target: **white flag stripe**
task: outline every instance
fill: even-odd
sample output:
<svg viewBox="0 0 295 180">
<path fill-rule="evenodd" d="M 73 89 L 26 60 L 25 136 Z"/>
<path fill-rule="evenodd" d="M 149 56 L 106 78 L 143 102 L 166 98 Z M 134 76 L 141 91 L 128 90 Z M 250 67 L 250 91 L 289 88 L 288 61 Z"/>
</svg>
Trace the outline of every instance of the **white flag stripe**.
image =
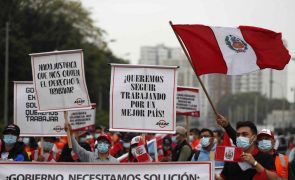
<svg viewBox="0 0 295 180">
<path fill-rule="evenodd" d="M 248 44 L 246 46 L 245 52 L 238 52 L 233 49 L 226 44 L 226 37 L 229 37 L 231 34 L 234 38 L 236 37 L 245 42 L 247 43 L 244 39 L 242 34 L 240 30 L 236 28 L 218 27 L 211 27 L 212 31 L 213 31 L 217 41 L 228 70 L 227 73 L 229 75 L 237 75 L 252 72 L 260 69 L 256 63 L 257 59 L 256 55 L 252 47 Z"/>
</svg>

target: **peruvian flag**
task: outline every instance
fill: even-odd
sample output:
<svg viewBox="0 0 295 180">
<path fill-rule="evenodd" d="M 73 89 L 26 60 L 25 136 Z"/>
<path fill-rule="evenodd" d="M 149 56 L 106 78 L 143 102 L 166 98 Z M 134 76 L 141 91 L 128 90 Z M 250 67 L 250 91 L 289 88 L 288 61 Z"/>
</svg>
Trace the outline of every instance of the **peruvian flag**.
<svg viewBox="0 0 295 180">
<path fill-rule="evenodd" d="M 213 27 L 202 25 L 172 25 L 172 27 L 184 44 L 188 52 L 197 75 L 217 73 L 232 75 L 239 75 L 255 71 L 260 69 L 269 68 L 280 70 L 282 70 L 289 61 L 291 57 L 288 51 L 283 44 L 281 33 L 277 33 L 266 29 L 248 26 L 239 26 L 238 28 L 220 27 Z"/>
<path fill-rule="evenodd" d="M 141 140 L 138 144 L 138 145 L 135 149 L 134 155 L 135 153 L 135 158 L 136 158 L 138 162 L 152 162 L 152 160 L 146 150 L 144 142 Z"/>
<path fill-rule="evenodd" d="M 216 148 L 215 155 L 215 160 L 219 161 L 234 162 L 239 162 L 241 161 L 240 157 L 242 154 L 243 153 L 243 149 L 238 147 L 221 146 L 217 146 Z"/>
</svg>

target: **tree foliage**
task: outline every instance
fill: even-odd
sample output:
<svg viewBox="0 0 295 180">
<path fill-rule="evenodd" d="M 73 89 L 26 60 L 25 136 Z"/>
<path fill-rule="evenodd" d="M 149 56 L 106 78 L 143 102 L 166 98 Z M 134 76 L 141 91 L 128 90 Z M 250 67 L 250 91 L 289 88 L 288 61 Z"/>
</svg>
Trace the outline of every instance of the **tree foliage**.
<svg viewBox="0 0 295 180">
<path fill-rule="evenodd" d="M 259 124 L 263 124 L 263 121 L 272 110 L 281 110 L 285 109 L 285 110 L 289 109 L 290 104 L 289 103 L 286 99 L 272 99 L 270 100 L 264 96 L 263 96 L 259 93 L 253 92 L 249 92 L 251 93 L 241 93 L 233 95 L 227 95 L 222 98 L 219 102 L 217 106 L 218 112 L 226 116 L 227 117 L 231 118 L 230 120 L 234 123 L 238 122 L 239 121 L 244 121 L 248 120 L 253 121 L 256 119 L 256 111 L 257 113 L 257 123 Z"/>
<path fill-rule="evenodd" d="M 61 0 L 2 0 L 0 3 L 0 34 L 2 38 L 0 38 L 0 73 L 4 80 L 5 38 L 5 25 L 8 21 L 10 25 L 9 38 L 9 102 L 13 102 L 13 81 L 28 81 L 32 80 L 32 76 L 30 58 L 28 54 L 32 53 L 45 52 L 57 50 L 84 49 L 84 56 L 86 79 L 90 97 L 92 102 L 98 102 L 100 96 L 102 97 L 100 110 L 98 110 L 100 114 L 107 114 L 109 106 L 109 95 L 110 73 L 110 68 L 108 64 L 113 62 L 118 63 L 128 63 L 120 59 L 115 57 L 108 48 L 107 44 L 104 40 L 105 32 L 100 28 L 93 25 L 93 21 L 90 17 L 90 13 L 83 7 L 79 1 Z M 10 122 L 12 122 L 13 107 L 13 103 L 9 103 L 9 112 Z M 4 96 L 4 81 L 0 81 L 0 97 Z M 3 116 L 3 108 L 4 104 L 0 102 L 0 120 Z M 108 116 L 103 116 L 105 118 L 96 120 L 105 123 L 108 121 Z"/>
</svg>

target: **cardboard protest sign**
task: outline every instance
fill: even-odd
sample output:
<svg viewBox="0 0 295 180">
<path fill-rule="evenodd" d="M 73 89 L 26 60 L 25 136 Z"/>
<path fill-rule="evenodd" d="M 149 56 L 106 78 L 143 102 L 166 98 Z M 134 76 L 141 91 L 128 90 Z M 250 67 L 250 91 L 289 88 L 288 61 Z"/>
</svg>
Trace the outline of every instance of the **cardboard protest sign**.
<svg viewBox="0 0 295 180">
<path fill-rule="evenodd" d="M 152 66 L 134 65 L 112 64 L 110 94 L 110 130 L 115 131 L 142 132 L 171 133 L 175 132 L 176 119 L 175 108 L 176 87 L 177 77 L 177 66 Z"/>
<path fill-rule="evenodd" d="M 203 162 L 193 162 L 149 163 L 118 163 L 114 164 L 88 163 L 47 163 L 17 162 L 0 162 L 0 179 L 3 180 L 7 179 L 12 180 L 30 180 L 28 179 L 35 180 L 39 179 L 54 180 L 102 180 L 181 180 L 185 179 L 192 180 L 214 180 L 214 165 L 209 161 L 205 161 Z"/>
<path fill-rule="evenodd" d="M 178 86 L 177 88 L 176 103 L 176 113 L 179 115 L 184 115 L 189 116 L 200 117 L 200 103 L 199 88 L 185 87 Z"/>
<path fill-rule="evenodd" d="M 241 161 L 240 156 L 242 155 L 243 151 L 243 149 L 238 147 L 231 146 L 218 146 L 216 147 L 215 156 L 215 160 L 219 161 L 232 162 L 237 162 Z"/>
<path fill-rule="evenodd" d="M 83 54 L 82 50 L 72 50 L 68 51 L 58 51 L 43 53 L 30 54 L 32 66 L 34 86 L 35 86 L 37 102 L 38 111 L 44 112 L 47 111 L 62 111 L 80 109 L 90 109 L 91 107 L 90 100 L 88 94 L 85 78 L 84 71 L 84 65 Z"/>
<path fill-rule="evenodd" d="M 32 81 L 15 81 L 14 84 L 14 123 L 20 127 L 21 131 L 21 136 L 65 136 L 66 134 L 64 130 L 64 117 L 62 112 L 37 112 L 37 103 L 36 99 L 34 86 Z M 93 108 L 89 109 L 73 111 L 69 111 L 69 120 L 72 126 L 73 130 L 90 130 L 95 124 L 95 104 L 93 104 Z"/>
<path fill-rule="evenodd" d="M 62 114 L 58 112 L 37 112 L 37 104 L 33 82 L 23 81 L 25 82 L 14 82 L 14 123 L 20 127 L 21 131 L 21 136 L 65 136 L 66 134 L 64 130 L 64 119 Z"/>
<path fill-rule="evenodd" d="M 95 130 L 95 121 L 96 109 L 96 105 L 94 102 L 91 109 L 79 110 L 73 111 L 69 111 L 69 123 L 71 124 L 73 132 L 74 131 L 88 131 Z"/>
</svg>

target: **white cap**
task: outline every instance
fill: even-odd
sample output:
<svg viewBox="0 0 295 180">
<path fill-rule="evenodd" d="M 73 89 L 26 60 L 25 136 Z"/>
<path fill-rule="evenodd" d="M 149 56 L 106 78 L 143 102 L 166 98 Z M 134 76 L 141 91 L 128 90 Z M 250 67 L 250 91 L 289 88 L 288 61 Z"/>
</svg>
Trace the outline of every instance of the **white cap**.
<svg viewBox="0 0 295 180">
<path fill-rule="evenodd" d="M 140 136 L 137 136 L 133 137 L 130 143 L 130 145 L 137 144 L 142 140 L 142 137 Z"/>
</svg>

